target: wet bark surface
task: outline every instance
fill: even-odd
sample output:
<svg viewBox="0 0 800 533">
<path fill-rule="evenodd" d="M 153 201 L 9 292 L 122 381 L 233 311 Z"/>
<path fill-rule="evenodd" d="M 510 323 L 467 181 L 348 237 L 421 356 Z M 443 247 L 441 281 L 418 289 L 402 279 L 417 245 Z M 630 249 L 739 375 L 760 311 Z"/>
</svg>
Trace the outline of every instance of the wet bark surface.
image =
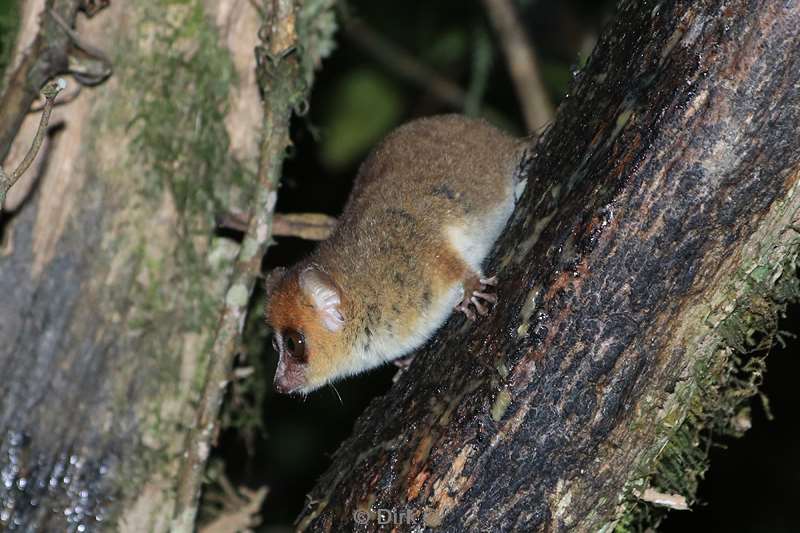
<svg viewBox="0 0 800 533">
<path fill-rule="evenodd" d="M 104 504 L 117 492 L 106 485 L 105 473 L 120 462 L 135 441 L 131 437 L 130 408 L 115 413 L 103 404 L 109 403 L 109 384 L 107 376 L 119 362 L 120 351 L 113 348 L 114 340 L 121 332 L 105 328 L 98 309 L 80 310 L 82 277 L 90 270 L 92 258 L 99 242 L 99 234 L 91 231 L 76 233 L 62 241 L 63 246 L 41 274 L 47 282 L 41 283 L 31 278 L 33 210 L 20 216 L 14 236 L 16 247 L 13 259 L 2 260 L 0 318 L 0 373 L 3 377 L 0 387 L 0 459 L 2 480 L 0 517 L 6 525 L 48 524 L 54 509 L 61 507 L 66 523 L 102 520 Z M 89 206 L 76 217 L 76 222 L 88 228 L 101 228 L 102 211 L 96 206 Z M 92 416 L 105 418 L 102 425 L 88 423 Z M 131 383 L 132 393 L 136 394 L 141 384 Z M 73 327 L 80 329 L 80 336 L 73 336 Z"/>
<path fill-rule="evenodd" d="M 800 168 L 800 7 L 792 3 L 710 0 L 698 2 L 623 2 L 546 134 L 532 150 L 527 189 L 486 271 L 498 273 L 501 302 L 489 318 L 473 325 L 454 315 L 388 394 L 371 403 L 313 491 L 298 521 L 300 529 L 319 531 L 369 530 L 528 531 L 593 530 L 614 519 L 625 483 L 647 472 L 647 461 L 661 444 L 658 425 L 677 411 L 675 389 L 694 382 L 693 367 L 719 345 L 715 302 L 725 302 L 728 281 L 747 268 L 755 249 L 767 241 L 758 232 L 765 229 L 778 242 L 785 242 L 799 210 L 795 186 Z"/>
</svg>

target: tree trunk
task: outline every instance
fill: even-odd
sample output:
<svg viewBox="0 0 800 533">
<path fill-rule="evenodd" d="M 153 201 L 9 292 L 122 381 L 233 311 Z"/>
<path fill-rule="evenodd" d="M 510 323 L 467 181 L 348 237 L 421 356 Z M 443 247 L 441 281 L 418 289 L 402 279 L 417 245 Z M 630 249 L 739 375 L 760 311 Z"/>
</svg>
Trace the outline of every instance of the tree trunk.
<svg viewBox="0 0 800 533">
<path fill-rule="evenodd" d="M 501 302 L 489 318 L 474 325 L 455 315 L 386 396 L 373 401 L 312 492 L 298 523 L 302 531 L 376 530 L 437 529 L 444 531 L 503 531 L 606 530 L 626 519 L 652 474 L 651 487 L 664 488 L 668 474 L 680 478 L 673 487 L 691 487 L 693 474 L 665 464 L 666 453 L 691 454 L 696 443 L 681 443 L 687 424 L 710 424 L 709 413 L 722 412 L 735 347 L 773 317 L 782 298 L 797 295 L 794 267 L 798 255 L 800 103 L 800 5 L 785 2 L 708 0 L 657 3 L 623 0 L 614 23 L 607 28 L 588 63 L 579 74 L 552 127 L 532 149 L 526 191 L 486 271 L 499 274 Z"/>
<path fill-rule="evenodd" d="M 77 30 L 83 39 L 107 52 L 114 65 L 114 76 L 103 86 L 82 89 L 76 100 L 55 109 L 52 122 L 64 125 L 52 135 L 38 169 L 11 189 L 6 206 L 0 270 L 0 530 L 81 531 L 104 529 L 126 531 L 192 530 L 203 465 L 215 430 L 216 411 L 233 350 L 220 354 L 217 347 L 230 348 L 230 332 L 240 328 L 255 275 L 240 268 L 247 260 L 257 265 L 270 234 L 268 224 L 259 227 L 259 241 L 244 239 L 245 246 L 214 236 L 214 217 L 228 211 L 248 213 L 257 207 L 265 218 L 275 199 L 262 185 L 276 182 L 287 138 L 288 121 L 298 97 L 285 89 L 291 83 L 309 86 L 312 69 L 329 47 L 331 6 L 328 0 L 304 2 L 302 11 L 290 0 L 269 0 L 265 20 L 249 0 L 206 1 L 162 0 L 158 2 L 116 2 L 90 20 L 79 19 Z M 269 115 L 263 143 L 259 143 L 260 106 L 254 50 L 262 21 L 273 40 L 265 54 L 297 46 L 274 38 L 281 31 L 304 39 L 302 52 L 270 57 L 270 67 L 278 73 L 285 62 L 302 63 L 293 78 L 274 82 L 263 99 Z M 21 57 L 37 28 L 44 2 L 27 2 L 16 56 Z M 10 168 L 29 145 L 38 115 L 30 114 L 5 163 Z M 292 12 L 289 27 L 276 14 Z"/>
</svg>

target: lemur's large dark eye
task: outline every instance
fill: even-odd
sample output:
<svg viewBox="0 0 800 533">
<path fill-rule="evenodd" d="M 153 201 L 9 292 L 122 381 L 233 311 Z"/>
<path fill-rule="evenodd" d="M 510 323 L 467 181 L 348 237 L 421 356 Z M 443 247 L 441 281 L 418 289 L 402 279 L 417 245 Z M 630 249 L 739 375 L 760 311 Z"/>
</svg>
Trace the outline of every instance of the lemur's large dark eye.
<svg viewBox="0 0 800 533">
<path fill-rule="evenodd" d="M 301 363 L 307 362 L 306 349 L 303 335 L 297 331 L 292 329 L 288 329 L 283 332 L 283 342 L 286 353 L 297 361 Z"/>
</svg>

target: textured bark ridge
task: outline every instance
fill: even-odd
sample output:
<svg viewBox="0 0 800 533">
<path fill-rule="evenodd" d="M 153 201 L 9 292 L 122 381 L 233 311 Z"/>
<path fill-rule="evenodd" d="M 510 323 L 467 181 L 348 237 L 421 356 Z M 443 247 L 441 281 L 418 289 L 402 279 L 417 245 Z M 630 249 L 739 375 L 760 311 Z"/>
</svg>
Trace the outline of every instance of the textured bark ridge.
<svg viewBox="0 0 800 533">
<path fill-rule="evenodd" d="M 298 523 L 301 529 L 317 531 L 392 530 L 416 529 L 507 531 L 593 530 L 613 522 L 629 483 L 646 476 L 669 435 L 663 427 L 679 425 L 700 379 L 697 372 L 722 350 L 720 328 L 740 303 L 753 298 L 757 280 L 782 276 L 781 264 L 796 257 L 797 181 L 800 164 L 800 8 L 796 3 L 761 1 L 638 2 L 624 1 L 547 133 L 533 151 L 527 189 L 487 271 L 499 273 L 501 303 L 489 318 L 473 326 L 457 315 L 417 357 L 410 369 L 387 395 L 373 402 L 312 492 Z"/>
</svg>

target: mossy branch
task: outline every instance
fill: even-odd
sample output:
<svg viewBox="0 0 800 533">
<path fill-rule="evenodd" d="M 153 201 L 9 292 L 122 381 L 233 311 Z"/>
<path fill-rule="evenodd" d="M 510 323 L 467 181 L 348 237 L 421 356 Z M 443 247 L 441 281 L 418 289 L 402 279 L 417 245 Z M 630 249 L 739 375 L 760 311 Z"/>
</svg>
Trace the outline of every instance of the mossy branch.
<svg viewBox="0 0 800 533">
<path fill-rule="evenodd" d="M 313 67 L 325 52 L 326 35 L 322 36 L 316 48 L 302 40 L 321 37 L 317 35 L 300 36 L 300 27 L 320 27 L 330 8 L 325 2 L 303 3 L 293 0 L 266 0 L 265 12 L 269 15 L 260 32 L 262 43 L 256 50 L 258 81 L 264 95 L 262 128 L 256 197 L 245 235 L 237 257 L 234 273 L 230 280 L 211 352 L 205 385 L 196 414 L 194 427 L 187 434 L 185 458 L 182 463 L 177 484 L 176 510 L 172 527 L 172 531 L 192 531 L 205 464 L 217 429 L 218 415 L 247 313 L 251 294 L 260 273 L 260 264 L 272 238 L 274 210 L 283 161 L 290 142 L 289 127 L 292 114 L 306 102 Z M 310 61 L 299 53 L 301 49 L 316 58 Z M 321 33 L 333 31 L 329 24 Z M 309 13 L 308 17 L 315 20 L 302 19 Z"/>
<path fill-rule="evenodd" d="M 42 95 L 46 98 L 39 125 L 31 146 L 23 159 L 14 171 L 8 174 L 0 164 L 0 211 L 4 204 L 7 193 L 10 189 L 28 169 L 36 157 L 41 146 L 45 135 L 56 96 L 66 87 L 66 82 L 62 79 L 49 82 L 42 90 Z"/>
</svg>

